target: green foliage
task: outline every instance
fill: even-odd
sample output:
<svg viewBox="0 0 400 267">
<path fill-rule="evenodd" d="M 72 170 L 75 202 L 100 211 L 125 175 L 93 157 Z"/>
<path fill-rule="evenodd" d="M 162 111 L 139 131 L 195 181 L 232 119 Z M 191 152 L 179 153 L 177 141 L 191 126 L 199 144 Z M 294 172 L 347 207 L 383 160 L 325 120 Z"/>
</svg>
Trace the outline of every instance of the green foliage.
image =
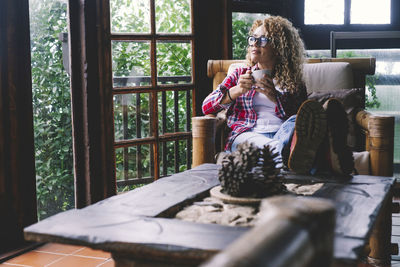
<svg viewBox="0 0 400 267">
<path fill-rule="evenodd" d="M 74 206 L 72 143 L 69 80 L 62 66 L 62 45 L 57 35 L 67 31 L 67 5 L 65 0 L 30 0 L 31 22 L 32 72 L 37 181 L 38 213 L 40 220 Z M 118 95 L 114 97 L 115 140 L 120 140 L 150 136 L 150 94 L 138 93 L 130 95 Z M 114 77 L 150 76 L 150 42 L 142 41 L 138 42 L 114 41 L 112 45 L 112 64 Z M 150 32 L 149 0 L 110 0 L 110 8 L 113 32 L 131 32 L 146 33 Z M 191 44 L 186 42 L 157 42 L 157 76 L 190 76 L 192 71 Z M 178 33 L 191 32 L 189 0 L 169 1 L 162 1 L 156 0 L 156 26 L 158 32 Z M 150 159 L 150 144 L 127 148 L 128 174 L 129 178 L 135 178 L 139 163 L 143 177 L 149 177 L 151 172 Z M 175 112 L 173 92 L 167 92 L 166 132 L 174 132 L 174 114 L 178 112 L 178 131 L 186 130 L 186 122 L 187 106 L 185 92 L 177 93 L 179 105 Z M 124 156 L 123 149 L 116 149 L 117 179 L 123 179 L 124 170 Z M 179 140 L 179 171 L 186 170 L 186 157 L 187 143 Z M 168 162 L 164 164 L 169 173 L 173 173 L 174 151 L 172 142 L 166 150 Z M 137 84 L 127 83 L 115 86 L 150 85 L 149 80 Z M 128 120 L 124 122 L 126 127 L 124 132 L 123 110 L 127 110 Z M 141 124 L 141 131 L 139 135 L 136 130 L 138 119 Z M 161 113 L 158 118 L 161 127 Z M 120 190 L 130 190 L 131 186 Z M 136 102 L 140 102 L 140 108 Z M 135 116 L 139 111 L 139 117 Z M 159 92 L 159 103 L 161 97 Z"/>
<path fill-rule="evenodd" d="M 36 170 L 38 210 L 38 219 L 43 219 L 49 216 L 74 206 L 72 145 L 70 100 L 69 79 L 63 68 L 62 59 L 62 44 L 58 37 L 59 33 L 66 32 L 67 24 L 66 3 L 62 1 L 46 0 L 30 0 L 32 76 L 34 125 Z"/>
<path fill-rule="evenodd" d="M 366 78 L 366 82 L 367 92 L 365 98 L 365 107 L 368 108 L 379 108 L 381 104 L 379 100 L 378 99 L 376 92 L 376 86 L 375 88 L 376 83 L 379 78 L 380 77 L 377 74 L 373 75 L 367 75 Z M 362 57 L 353 51 L 346 51 L 344 52 L 338 53 L 337 58 L 341 58 Z"/>
<path fill-rule="evenodd" d="M 111 18 L 111 30 L 114 32 L 132 32 L 137 33 L 150 32 L 150 8 L 148 0 L 110 0 Z"/>
<path fill-rule="evenodd" d="M 379 76 L 375 74 L 376 75 L 367 75 L 366 78 L 366 85 L 368 92 L 368 94 L 366 94 L 365 105 L 366 108 L 379 108 L 381 105 L 380 101 L 378 99 L 376 92 L 376 88 L 375 86 L 379 77 Z"/>
<path fill-rule="evenodd" d="M 247 50 L 246 51 L 247 43 L 248 32 L 253 22 L 249 22 L 240 20 L 233 20 L 232 23 L 232 43 L 233 59 L 245 59 Z"/>
<path fill-rule="evenodd" d="M 190 0 L 176 0 L 172 1 L 160 0 L 155 0 L 156 18 L 156 31 L 164 33 L 187 33 L 191 32 L 190 15 Z"/>
<path fill-rule="evenodd" d="M 120 188 L 118 192 L 120 193 L 124 193 L 137 188 L 144 186 L 146 184 L 137 184 L 135 185 L 127 185 Z"/>
</svg>

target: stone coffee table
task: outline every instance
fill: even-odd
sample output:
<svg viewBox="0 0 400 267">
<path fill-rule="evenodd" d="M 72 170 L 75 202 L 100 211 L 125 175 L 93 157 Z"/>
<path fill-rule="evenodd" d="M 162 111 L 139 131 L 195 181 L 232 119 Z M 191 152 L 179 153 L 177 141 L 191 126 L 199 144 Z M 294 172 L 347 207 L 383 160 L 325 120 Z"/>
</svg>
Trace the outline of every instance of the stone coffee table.
<svg viewBox="0 0 400 267">
<path fill-rule="evenodd" d="M 63 212 L 25 228 L 25 238 L 30 241 L 51 242 L 80 245 L 111 252 L 117 266 L 132 266 L 134 261 L 159 262 L 166 262 L 173 266 L 196 266 L 222 250 L 249 230 L 249 227 L 199 223 L 180 220 L 173 217 L 185 207 L 195 202 L 202 202 L 209 194 L 209 190 L 218 185 L 218 164 L 204 164 L 193 169 L 164 178 L 142 187 L 126 193 L 111 197 L 82 209 L 76 209 Z M 337 263 L 354 264 L 365 255 L 364 249 L 370 240 L 371 254 L 380 260 L 390 260 L 391 210 L 392 189 L 394 182 L 393 178 L 357 175 L 349 181 L 339 181 L 330 177 L 316 177 L 295 175 L 288 173 L 285 178 L 290 184 L 308 184 L 325 183 L 312 196 L 333 200 L 336 210 L 336 222 L 334 242 L 334 258 Z"/>
</svg>

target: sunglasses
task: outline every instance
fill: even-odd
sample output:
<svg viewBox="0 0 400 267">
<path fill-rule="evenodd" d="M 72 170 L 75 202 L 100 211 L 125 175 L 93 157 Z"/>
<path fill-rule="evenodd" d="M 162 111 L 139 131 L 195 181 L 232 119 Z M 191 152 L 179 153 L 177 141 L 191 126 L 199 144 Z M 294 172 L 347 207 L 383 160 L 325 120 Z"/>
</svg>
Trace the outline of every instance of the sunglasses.
<svg viewBox="0 0 400 267">
<path fill-rule="evenodd" d="M 249 46 L 253 46 L 258 44 L 259 47 L 265 47 L 271 40 L 268 38 L 263 36 L 259 37 L 258 38 L 253 36 L 249 36 L 247 39 L 248 43 Z"/>
</svg>

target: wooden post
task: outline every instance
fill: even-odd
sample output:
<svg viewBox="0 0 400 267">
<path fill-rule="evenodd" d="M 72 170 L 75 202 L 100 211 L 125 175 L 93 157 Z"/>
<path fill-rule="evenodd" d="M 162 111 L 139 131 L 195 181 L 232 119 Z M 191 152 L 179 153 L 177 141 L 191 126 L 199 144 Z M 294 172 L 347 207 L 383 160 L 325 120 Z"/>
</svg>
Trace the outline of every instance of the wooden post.
<svg viewBox="0 0 400 267">
<path fill-rule="evenodd" d="M 388 196 L 384 202 L 382 210 L 379 214 L 371 235 L 369 242 L 370 252 L 368 256 L 368 263 L 374 266 L 390 266 L 392 249 L 391 240 L 392 218 L 392 194 L 388 194 Z"/>
<path fill-rule="evenodd" d="M 194 57 L 195 67 L 193 75 L 194 75 L 194 82 L 196 86 L 193 97 L 194 115 L 198 116 L 202 115 L 201 105 L 204 99 L 213 90 L 211 80 L 206 78 L 207 72 L 206 66 L 207 64 L 207 60 L 211 58 L 226 59 L 231 58 L 231 1 L 229 0 L 207 0 L 193 1 L 193 2 L 193 20 L 195 37 L 194 44 Z"/>
<path fill-rule="evenodd" d="M 263 266 L 331 266 L 333 255 L 333 242 L 335 222 L 335 209 L 332 203 L 325 199 L 301 197 L 283 196 L 279 196 L 265 199 L 260 207 L 261 216 L 258 224 L 251 230 L 203 265 L 201 267 L 233 267 L 238 266 L 242 267 Z"/>
<path fill-rule="evenodd" d="M 215 149 L 216 127 L 216 118 L 212 117 L 205 116 L 201 117 L 192 117 L 192 128 L 193 148 L 192 167 L 195 167 L 204 163 L 214 163 Z"/>
<path fill-rule="evenodd" d="M 383 116 L 381 115 L 377 116 L 365 111 L 357 112 L 356 120 L 366 132 L 366 148 L 370 153 L 370 157 L 371 175 L 384 176 L 393 176 L 393 165 L 394 143 L 394 116 Z"/>
<path fill-rule="evenodd" d="M 393 176 L 393 164 L 384 165 L 380 163 L 393 163 L 394 139 L 394 116 L 389 116 L 385 117 L 381 116 L 377 117 L 371 115 L 369 122 L 369 144 L 371 164 L 371 171 L 372 175 L 387 176 Z"/>
<path fill-rule="evenodd" d="M 73 150 L 74 154 L 75 200 L 76 208 L 81 208 L 116 194 L 113 115 L 113 109 L 111 59 L 111 43 L 109 37 L 110 28 L 109 15 L 109 0 L 71 0 L 68 5 L 69 17 L 69 26 L 71 86 L 72 121 Z"/>
<path fill-rule="evenodd" d="M 32 104 L 31 63 L 29 25 L 29 0 L 1 0 L 0 5 L 0 125 L 0 212 L 1 216 L 0 239 L 0 254 L 24 245 L 23 228 L 37 221 L 36 190 L 35 162 L 34 157 L 33 113 Z"/>
</svg>

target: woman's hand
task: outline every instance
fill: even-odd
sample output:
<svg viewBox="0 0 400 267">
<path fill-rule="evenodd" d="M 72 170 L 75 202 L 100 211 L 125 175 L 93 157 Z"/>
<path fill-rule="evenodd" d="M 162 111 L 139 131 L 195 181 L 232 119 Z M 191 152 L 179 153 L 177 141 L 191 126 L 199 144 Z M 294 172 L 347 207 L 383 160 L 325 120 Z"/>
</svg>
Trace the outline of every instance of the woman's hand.
<svg viewBox="0 0 400 267">
<path fill-rule="evenodd" d="M 276 91 L 275 86 L 272 79 L 269 75 L 264 74 L 263 78 L 256 81 L 254 85 L 255 85 L 254 89 L 258 92 L 263 94 L 269 98 L 272 102 L 276 104 Z"/>
<path fill-rule="evenodd" d="M 231 103 L 233 101 L 238 97 L 243 94 L 246 93 L 251 90 L 254 83 L 253 79 L 251 75 L 251 70 L 247 70 L 245 74 L 242 74 L 239 78 L 237 85 L 229 89 L 229 97 L 228 95 L 228 91 L 225 95 L 222 101 L 223 104 Z"/>
<path fill-rule="evenodd" d="M 251 70 L 247 70 L 246 73 L 240 76 L 238 82 L 238 86 L 240 90 L 239 93 L 242 94 L 246 93 L 251 90 L 254 83 L 253 78 L 251 74 Z"/>
</svg>

